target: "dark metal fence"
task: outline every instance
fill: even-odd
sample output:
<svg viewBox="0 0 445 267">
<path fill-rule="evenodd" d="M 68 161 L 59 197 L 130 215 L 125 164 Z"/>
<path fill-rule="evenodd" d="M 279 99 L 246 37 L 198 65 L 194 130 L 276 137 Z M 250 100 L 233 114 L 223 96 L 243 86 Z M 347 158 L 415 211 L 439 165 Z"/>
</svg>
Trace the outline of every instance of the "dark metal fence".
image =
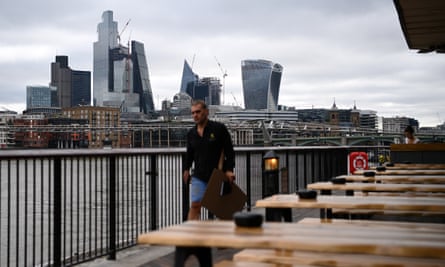
<svg viewBox="0 0 445 267">
<path fill-rule="evenodd" d="M 182 183 L 182 169 L 185 149 L 122 149 L 80 150 L 21 150 L 1 151 L 0 156 L 0 266 L 71 266 L 103 256 L 114 259 L 117 251 L 134 246 L 139 234 L 182 222 L 187 213 L 189 204 L 187 187 Z M 331 179 L 331 177 L 347 173 L 347 154 L 353 151 L 367 151 L 371 161 L 375 161 L 376 155 L 388 155 L 388 147 L 259 147 L 249 148 L 236 148 L 236 181 L 244 189 L 248 196 L 245 210 L 250 210 L 256 201 L 262 197 L 262 156 L 272 148 L 279 157 L 280 163 L 280 187 L 283 192 L 292 192 L 312 182 Z M 207 214 L 203 213 L 203 218 L 207 218 Z"/>
</svg>

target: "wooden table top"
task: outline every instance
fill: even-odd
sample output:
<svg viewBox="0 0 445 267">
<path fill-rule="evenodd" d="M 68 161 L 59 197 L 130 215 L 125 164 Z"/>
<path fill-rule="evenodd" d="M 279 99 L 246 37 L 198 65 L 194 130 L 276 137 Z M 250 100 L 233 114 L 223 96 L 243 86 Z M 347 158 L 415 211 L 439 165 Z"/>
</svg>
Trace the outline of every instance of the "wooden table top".
<svg viewBox="0 0 445 267">
<path fill-rule="evenodd" d="M 295 250 L 319 252 L 348 253 L 359 253 L 377 255 L 413 257 L 419 257 L 445 259 L 445 230 L 436 228 L 420 227 L 414 231 L 410 228 L 402 227 L 383 227 L 375 228 L 369 225 L 355 224 L 309 224 L 266 222 L 260 227 L 252 228 L 238 227 L 231 221 L 189 221 L 182 224 L 169 227 L 157 231 L 141 234 L 138 238 L 138 244 L 152 244 L 185 247 L 191 246 L 241 248 L 261 248 L 285 250 L 291 251 Z"/>
<path fill-rule="evenodd" d="M 353 173 L 361 176 L 364 172 L 369 171 L 374 171 L 376 172 L 376 176 L 379 175 L 445 175 L 445 169 L 388 169 L 384 171 L 366 170 L 358 170 Z"/>
<path fill-rule="evenodd" d="M 435 163 L 430 163 L 432 164 L 426 163 L 395 163 L 394 166 L 388 166 L 384 165 L 386 169 L 390 170 L 403 169 L 411 170 L 412 169 L 425 169 L 423 170 L 432 169 L 440 169 L 445 170 L 445 164 Z M 372 168 L 370 169 L 374 169 L 376 168 Z"/>
<path fill-rule="evenodd" d="M 445 193 L 445 184 L 406 184 L 402 183 L 398 184 L 380 183 L 356 183 L 334 184 L 331 182 L 318 182 L 316 183 L 308 184 L 307 187 L 314 190 L 346 190 L 369 191 L 394 192 L 430 192 Z"/>
<path fill-rule="evenodd" d="M 383 183 L 411 183 L 420 184 L 424 183 L 433 184 L 445 184 L 445 175 L 377 175 L 373 177 L 366 177 L 362 175 L 341 175 L 337 178 L 344 178 L 348 181 L 357 182 L 374 182 L 379 181 Z"/>
<path fill-rule="evenodd" d="M 329 209 L 333 208 L 344 209 L 363 209 L 393 211 L 411 211 L 434 212 L 445 213 L 445 202 L 443 198 L 425 197 L 417 197 L 379 196 L 351 196 L 329 195 L 318 195 L 316 199 L 301 199 L 295 194 L 278 194 L 256 201 L 256 207 L 271 208 L 314 208 Z"/>
</svg>

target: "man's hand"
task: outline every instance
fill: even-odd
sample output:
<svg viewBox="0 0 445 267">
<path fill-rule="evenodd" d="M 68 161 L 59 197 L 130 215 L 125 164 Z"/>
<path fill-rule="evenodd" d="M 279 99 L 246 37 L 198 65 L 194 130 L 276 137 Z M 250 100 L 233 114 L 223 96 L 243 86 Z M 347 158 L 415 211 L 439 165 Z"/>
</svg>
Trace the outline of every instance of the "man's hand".
<svg viewBox="0 0 445 267">
<path fill-rule="evenodd" d="M 235 179 L 235 174 L 231 171 L 226 171 L 225 174 L 229 182 L 233 183 L 233 182 Z"/>
<path fill-rule="evenodd" d="M 185 170 L 183 173 L 183 180 L 185 184 L 188 184 L 190 181 L 190 175 L 189 170 Z"/>
</svg>

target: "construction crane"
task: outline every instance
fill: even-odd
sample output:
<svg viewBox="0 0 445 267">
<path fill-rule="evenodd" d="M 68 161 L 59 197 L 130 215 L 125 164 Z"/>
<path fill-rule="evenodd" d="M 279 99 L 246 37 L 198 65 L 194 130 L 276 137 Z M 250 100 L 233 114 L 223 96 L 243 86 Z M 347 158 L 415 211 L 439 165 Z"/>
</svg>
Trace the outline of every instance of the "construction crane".
<svg viewBox="0 0 445 267">
<path fill-rule="evenodd" d="M 234 100 L 236 105 L 240 107 L 241 107 L 237 100 L 232 92 L 231 93 L 231 94 Z"/>
<path fill-rule="evenodd" d="M 227 71 L 223 69 L 220 63 L 216 57 L 215 55 L 215 60 L 221 71 L 223 75 L 222 77 L 223 77 L 222 94 L 222 103 L 224 106 L 224 102 L 225 86 L 225 79 L 228 75 L 227 76 Z"/>
<path fill-rule="evenodd" d="M 123 33 L 129 24 L 131 20 L 130 18 L 126 23 L 121 31 L 118 35 L 117 37 L 118 39 L 118 43 L 121 44 L 121 37 Z"/>
</svg>

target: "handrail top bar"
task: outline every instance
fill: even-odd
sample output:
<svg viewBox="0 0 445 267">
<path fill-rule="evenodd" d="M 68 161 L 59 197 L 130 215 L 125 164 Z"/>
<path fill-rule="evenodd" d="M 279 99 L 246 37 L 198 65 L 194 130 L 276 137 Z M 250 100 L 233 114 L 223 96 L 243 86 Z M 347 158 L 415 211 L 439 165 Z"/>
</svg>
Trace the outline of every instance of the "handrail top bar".
<svg viewBox="0 0 445 267">
<path fill-rule="evenodd" d="M 170 148 L 164 147 L 166 148 L 123 148 L 101 149 L 17 149 L 5 150 L 0 152 L 0 159 L 23 158 L 39 158 L 46 157 L 44 158 L 59 157 L 74 157 L 78 156 L 82 157 L 91 156 L 127 155 L 130 154 L 134 155 L 141 154 L 170 154 L 185 153 L 185 147 L 180 147 Z M 304 150 L 328 150 L 370 148 L 387 147 L 389 146 L 276 146 L 254 147 L 246 147 L 235 147 L 234 150 L 240 152 L 253 152 L 274 150 L 275 151 Z"/>
</svg>

